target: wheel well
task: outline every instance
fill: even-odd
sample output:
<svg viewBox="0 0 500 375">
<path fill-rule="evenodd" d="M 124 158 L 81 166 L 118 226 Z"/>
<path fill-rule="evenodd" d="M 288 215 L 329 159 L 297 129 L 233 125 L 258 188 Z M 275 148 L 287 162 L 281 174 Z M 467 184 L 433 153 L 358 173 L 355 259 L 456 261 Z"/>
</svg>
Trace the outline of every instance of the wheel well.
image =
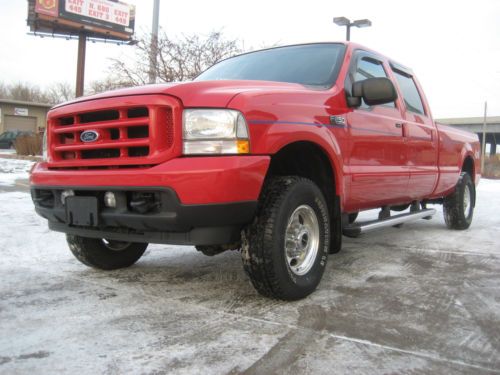
<svg viewBox="0 0 500 375">
<path fill-rule="evenodd" d="M 309 142 L 297 142 L 288 145 L 272 156 L 270 165 L 267 176 L 286 175 L 295 175 L 307 178 L 315 182 L 322 192 L 326 199 L 330 210 L 333 210 L 335 199 L 335 178 L 332 167 L 327 155 L 320 147 L 313 143 Z"/>
<path fill-rule="evenodd" d="M 473 182 L 474 182 L 475 178 L 474 167 L 474 163 L 473 159 L 469 156 L 467 156 L 464 161 L 462 168 L 463 173 L 464 172 L 467 172 L 470 176 Z"/>
</svg>

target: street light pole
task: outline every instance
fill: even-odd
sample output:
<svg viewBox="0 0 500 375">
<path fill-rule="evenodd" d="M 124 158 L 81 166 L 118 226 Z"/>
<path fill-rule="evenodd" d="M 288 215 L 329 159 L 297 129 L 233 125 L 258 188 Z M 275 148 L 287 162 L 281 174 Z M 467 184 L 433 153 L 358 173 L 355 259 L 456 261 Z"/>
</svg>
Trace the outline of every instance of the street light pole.
<svg viewBox="0 0 500 375">
<path fill-rule="evenodd" d="M 150 59 L 149 80 L 150 84 L 156 83 L 157 73 L 158 38 L 159 24 L 159 8 L 160 0 L 154 0 L 153 16 L 152 27 L 151 41 L 150 52 Z"/>
<path fill-rule="evenodd" d="M 346 41 L 350 41 L 350 39 L 351 27 L 354 26 L 360 28 L 366 27 L 370 27 L 373 23 L 368 19 L 364 19 L 356 20 L 352 22 L 347 18 L 345 17 L 335 17 L 333 20 L 334 23 L 339 26 L 345 26 L 346 28 Z"/>
</svg>

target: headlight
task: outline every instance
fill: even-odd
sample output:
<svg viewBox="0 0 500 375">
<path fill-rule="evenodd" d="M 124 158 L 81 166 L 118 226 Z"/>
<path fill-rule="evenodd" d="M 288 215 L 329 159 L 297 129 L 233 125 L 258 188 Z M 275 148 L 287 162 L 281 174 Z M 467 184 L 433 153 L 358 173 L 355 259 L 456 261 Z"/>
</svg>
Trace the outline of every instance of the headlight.
<svg viewBox="0 0 500 375">
<path fill-rule="evenodd" d="M 249 135 L 247 125 L 243 116 L 239 111 L 223 109 L 186 109 L 183 113 L 183 150 L 184 154 L 245 154 L 249 153 Z"/>
</svg>

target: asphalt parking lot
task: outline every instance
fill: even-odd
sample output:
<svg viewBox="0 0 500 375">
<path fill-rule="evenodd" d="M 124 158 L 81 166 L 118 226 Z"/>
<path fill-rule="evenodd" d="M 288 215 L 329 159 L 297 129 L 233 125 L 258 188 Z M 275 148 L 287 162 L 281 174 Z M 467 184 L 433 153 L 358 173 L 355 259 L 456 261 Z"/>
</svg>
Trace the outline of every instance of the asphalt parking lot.
<svg viewBox="0 0 500 375">
<path fill-rule="evenodd" d="M 479 188 L 476 216 L 469 231 L 459 232 L 446 230 L 441 212 L 431 221 L 422 221 L 355 239 L 345 239 L 343 252 L 330 256 L 323 280 L 315 293 L 302 301 L 290 303 L 262 298 L 254 291 L 242 269 L 239 252 L 230 252 L 207 258 L 190 247 L 153 245 L 136 265 L 126 270 L 106 272 L 89 269 L 77 262 L 67 249 L 63 235 L 48 231 L 45 221 L 34 215 L 29 196 L 21 185 L 0 188 L 0 254 L 0 374 L 31 374 L 38 373 L 119 374 L 127 373 L 150 374 L 236 374 L 331 374 L 444 373 L 465 374 L 500 373 L 500 240 L 498 236 L 500 200 L 500 182 L 483 181 Z"/>
</svg>

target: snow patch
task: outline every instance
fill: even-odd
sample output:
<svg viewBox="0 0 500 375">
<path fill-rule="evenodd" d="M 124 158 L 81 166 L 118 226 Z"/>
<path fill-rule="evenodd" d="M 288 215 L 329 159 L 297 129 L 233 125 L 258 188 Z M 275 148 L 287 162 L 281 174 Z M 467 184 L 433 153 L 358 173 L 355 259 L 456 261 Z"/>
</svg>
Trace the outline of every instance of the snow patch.
<svg viewBox="0 0 500 375">
<path fill-rule="evenodd" d="M 29 173 L 35 162 L 27 160 L 5 159 L 0 158 L 0 186 L 11 186 L 15 185 L 15 181 L 19 179 L 29 179 Z"/>
<path fill-rule="evenodd" d="M 0 156 L 5 155 L 16 155 L 17 153 L 15 149 L 3 149 L 1 150 L 0 151 Z"/>
<path fill-rule="evenodd" d="M 482 178 L 479 183 L 477 190 L 484 193 L 487 192 L 496 193 L 500 193 L 500 180 L 497 180 Z"/>
</svg>

